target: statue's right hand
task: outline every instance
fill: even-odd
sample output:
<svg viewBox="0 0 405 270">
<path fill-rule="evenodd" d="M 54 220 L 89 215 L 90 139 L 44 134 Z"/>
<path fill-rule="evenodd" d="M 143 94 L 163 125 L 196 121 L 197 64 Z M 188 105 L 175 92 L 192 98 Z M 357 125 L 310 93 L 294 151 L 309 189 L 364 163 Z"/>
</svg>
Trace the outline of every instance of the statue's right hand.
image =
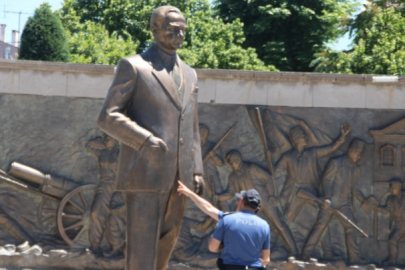
<svg viewBox="0 0 405 270">
<path fill-rule="evenodd" d="M 161 148 L 164 152 L 168 152 L 169 150 L 165 142 L 161 139 L 152 135 L 152 136 L 149 137 L 145 143 L 145 146 L 152 147 L 157 147 Z"/>
<path fill-rule="evenodd" d="M 325 208 L 329 208 L 331 204 L 331 201 L 329 199 L 325 199 L 323 202 L 323 204 Z"/>
</svg>

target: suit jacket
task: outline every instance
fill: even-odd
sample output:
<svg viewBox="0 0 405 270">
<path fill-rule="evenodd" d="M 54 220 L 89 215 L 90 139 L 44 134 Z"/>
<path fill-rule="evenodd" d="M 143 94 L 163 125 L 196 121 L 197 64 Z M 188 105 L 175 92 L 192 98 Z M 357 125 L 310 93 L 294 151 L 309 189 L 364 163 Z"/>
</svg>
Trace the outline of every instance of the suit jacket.
<svg viewBox="0 0 405 270">
<path fill-rule="evenodd" d="M 148 191 L 168 191 L 173 184 L 177 171 L 179 172 L 179 177 L 187 186 L 191 187 L 193 175 L 202 175 L 203 172 L 197 114 L 197 77 L 195 71 L 177 57 L 177 61 L 182 74 L 183 98 L 181 99 L 178 93 L 178 89 L 170 74 L 164 69 L 163 64 L 157 53 L 156 45 L 152 45 L 146 52 L 121 60 L 118 64 L 115 77 L 102 107 L 98 120 L 99 127 L 105 132 L 121 142 L 121 148 L 117 176 L 117 190 Z M 170 150 L 166 153 L 160 148 L 147 147 L 143 144 L 151 134 L 164 140 Z"/>
</svg>

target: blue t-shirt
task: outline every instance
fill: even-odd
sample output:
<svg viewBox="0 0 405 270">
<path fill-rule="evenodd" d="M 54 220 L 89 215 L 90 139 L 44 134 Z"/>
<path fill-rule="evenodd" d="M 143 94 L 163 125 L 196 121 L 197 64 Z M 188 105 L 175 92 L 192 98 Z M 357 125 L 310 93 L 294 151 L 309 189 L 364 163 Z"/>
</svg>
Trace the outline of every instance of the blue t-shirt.
<svg viewBox="0 0 405 270">
<path fill-rule="evenodd" d="M 262 250 L 270 249 L 270 229 L 268 223 L 256 215 L 253 211 L 245 210 L 241 210 L 241 211 L 224 216 L 224 214 L 221 210 L 218 215 L 219 219 L 219 222 L 214 232 L 212 237 L 224 243 L 224 247 L 221 256 L 224 264 L 243 265 L 251 267 L 262 267 L 260 258 Z"/>
</svg>

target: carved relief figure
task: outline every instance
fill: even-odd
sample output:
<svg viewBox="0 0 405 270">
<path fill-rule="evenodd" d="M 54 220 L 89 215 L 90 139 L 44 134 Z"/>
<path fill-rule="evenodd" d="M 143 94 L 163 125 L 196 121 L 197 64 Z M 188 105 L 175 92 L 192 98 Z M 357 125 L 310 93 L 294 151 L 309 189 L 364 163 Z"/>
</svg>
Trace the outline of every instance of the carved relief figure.
<svg viewBox="0 0 405 270">
<path fill-rule="evenodd" d="M 392 229 L 389 236 L 388 245 L 389 256 L 387 260 L 383 262 L 386 265 L 393 265 L 402 264 L 398 260 L 398 246 L 399 242 L 405 235 L 405 194 L 402 190 L 402 182 L 398 180 L 390 181 L 390 186 L 391 194 L 387 199 L 385 206 L 379 206 L 376 210 L 385 214 L 390 214 L 391 218 Z"/>
<path fill-rule="evenodd" d="M 347 155 L 331 159 L 328 163 L 322 176 L 322 186 L 324 193 L 324 201 L 323 206 L 319 212 L 316 223 L 309 234 L 303 249 L 302 255 L 302 259 L 307 260 L 311 257 L 316 246 L 321 239 L 322 235 L 334 214 L 329 208 L 331 208 L 339 211 L 351 221 L 355 222 L 352 206 L 354 197 L 361 202 L 365 200 L 364 196 L 356 186 L 360 176 L 360 167 L 358 164 L 364 149 L 364 142 L 357 140 L 353 140 L 350 145 Z M 342 222 L 345 230 L 347 251 L 350 264 L 364 263 L 367 262 L 360 257 L 356 236 L 357 232 L 355 227 Z"/>
<path fill-rule="evenodd" d="M 265 218 L 273 228 L 278 231 L 286 246 L 290 254 L 296 256 L 297 254 L 297 248 L 291 230 L 285 222 L 278 208 L 278 200 L 275 196 L 274 185 L 271 184 L 272 179 L 270 175 L 262 168 L 252 163 L 243 162 L 241 153 L 236 150 L 232 150 L 227 154 L 226 159 L 230 166 L 232 167 L 233 171 L 229 176 L 229 186 L 228 191 L 224 194 L 219 196 L 220 201 L 232 199 L 235 193 L 237 193 L 243 190 L 256 189 L 259 193 L 262 199 L 262 206 L 261 210 L 263 213 Z"/>
<path fill-rule="evenodd" d="M 290 131 L 290 138 L 294 146 L 292 149 L 284 153 L 276 164 L 275 175 L 278 177 L 286 173 L 286 180 L 280 197 L 285 200 L 286 204 L 285 209 L 285 215 L 288 223 L 291 224 L 295 219 L 302 208 L 308 201 L 304 199 L 297 197 L 297 193 L 300 188 L 304 188 L 316 196 L 318 196 L 320 188 L 319 171 L 317 160 L 321 158 L 329 155 L 336 151 L 344 142 L 347 135 L 350 131 L 350 127 L 347 123 L 341 126 L 341 135 L 336 141 L 329 145 L 307 148 L 308 144 L 307 137 L 303 130 L 300 126 L 293 127 Z"/>
<path fill-rule="evenodd" d="M 209 252 L 208 247 L 208 242 L 213 230 L 209 230 L 216 222 L 213 218 L 208 217 L 202 222 L 188 218 L 184 218 L 181 231 L 178 238 L 176 245 L 173 252 L 173 258 L 181 262 L 191 262 L 193 265 L 206 266 L 210 263 L 208 261 L 219 257 L 219 254 Z M 203 236 L 201 237 L 195 235 L 196 231 Z"/>
<path fill-rule="evenodd" d="M 204 161 L 207 158 L 206 162 L 203 163 L 204 169 L 204 173 L 203 175 L 205 183 L 205 189 L 209 197 L 213 198 L 224 191 L 221 182 L 217 167 L 223 167 L 223 159 L 212 149 L 215 147 L 216 143 L 208 141 L 209 132 L 209 128 L 203 124 L 199 124 L 199 128 L 201 144 L 201 152 Z M 220 209 L 225 211 L 229 211 L 227 203 L 223 202 L 219 202 Z"/>
<path fill-rule="evenodd" d="M 28 234 L 25 231 L 19 224 L 0 207 L 0 226 L 6 230 L 9 233 L 15 237 L 19 240 L 21 244 L 19 247 L 24 247 L 24 249 L 28 249 L 34 242 L 33 238 Z"/>
<path fill-rule="evenodd" d="M 127 210 L 127 237 L 125 269 L 146 270 L 165 269 L 179 233 L 185 207 L 185 197 L 177 195 L 177 179 L 190 187 L 194 184 L 198 194 L 203 190 L 203 171 L 197 113 L 197 98 L 198 90 L 196 72 L 177 57 L 176 50 L 182 47 L 187 22 L 179 9 L 169 6 L 162 6 L 153 11 L 150 22 L 150 29 L 154 37 L 154 44 L 144 53 L 121 60 L 118 65 L 114 80 L 109 90 L 99 115 L 98 124 L 101 129 L 114 138 L 121 142 L 120 161 L 118 166 L 117 189 L 124 192 Z"/>
<path fill-rule="evenodd" d="M 86 147 L 87 152 L 98 158 L 99 168 L 99 183 L 97 189 L 91 208 L 91 221 L 89 231 L 89 238 L 91 245 L 91 250 L 95 253 L 100 252 L 100 243 L 104 233 L 104 229 L 109 213 L 109 206 L 112 194 L 115 190 L 117 166 L 118 164 L 119 151 L 118 142 L 114 139 L 106 134 L 102 135 L 102 142 L 100 142 L 99 138 L 89 141 Z"/>
<path fill-rule="evenodd" d="M 110 211 L 111 213 L 107 220 L 105 234 L 105 236 L 110 246 L 110 251 L 104 253 L 104 257 L 112 257 L 122 255 L 123 249 L 125 245 L 125 233 L 126 223 L 124 219 L 125 213 L 125 206 L 124 201 L 120 192 L 115 192 L 112 196 L 110 204 Z"/>
</svg>

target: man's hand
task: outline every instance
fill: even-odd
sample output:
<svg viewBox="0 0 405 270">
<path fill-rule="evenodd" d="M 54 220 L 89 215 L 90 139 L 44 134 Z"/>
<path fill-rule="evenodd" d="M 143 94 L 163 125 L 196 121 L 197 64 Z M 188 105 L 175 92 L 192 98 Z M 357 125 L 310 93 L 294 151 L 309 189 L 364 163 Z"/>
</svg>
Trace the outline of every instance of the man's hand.
<svg viewBox="0 0 405 270">
<path fill-rule="evenodd" d="M 194 191 L 194 192 L 200 196 L 203 194 L 205 185 L 204 181 L 202 176 L 196 175 L 195 175 L 193 179 Z"/>
<path fill-rule="evenodd" d="M 179 180 L 178 181 L 179 186 L 177 190 L 177 191 L 179 195 L 184 195 L 188 197 L 190 197 L 190 196 L 193 192 Z"/>
<path fill-rule="evenodd" d="M 341 134 L 345 137 L 350 133 L 351 129 L 351 128 L 348 122 L 347 122 L 343 125 L 341 125 Z"/>
<path fill-rule="evenodd" d="M 328 199 L 324 199 L 323 204 L 325 208 L 329 208 L 331 204 L 331 201 Z"/>
<path fill-rule="evenodd" d="M 268 202 L 272 205 L 276 206 L 279 202 L 279 200 L 274 196 L 269 196 Z"/>
<path fill-rule="evenodd" d="M 153 136 L 148 137 L 147 141 L 145 142 L 145 146 L 152 147 L 156 147 L 161 148 L 164 152 L 168 152 L 169 150 L 165 142 L 161 139 L 152 135 Z"/>
</svg>

